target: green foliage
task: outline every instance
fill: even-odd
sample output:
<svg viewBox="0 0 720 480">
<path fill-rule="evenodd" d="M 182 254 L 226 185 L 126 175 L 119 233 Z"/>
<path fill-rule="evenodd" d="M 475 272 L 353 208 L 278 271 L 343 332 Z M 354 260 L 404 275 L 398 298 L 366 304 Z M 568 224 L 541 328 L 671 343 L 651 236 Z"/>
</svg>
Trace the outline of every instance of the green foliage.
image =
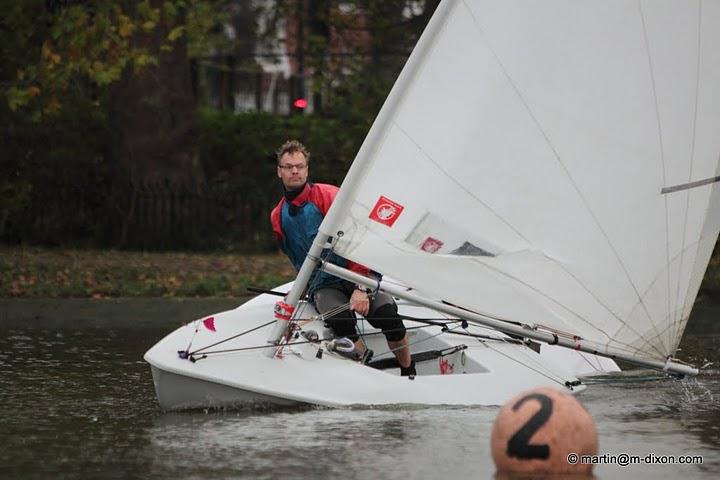
<svg viewBox="0 0 720 480">
<path fill-rule="evenodd" d="M 195 52 L 208 47 L 217 36 L 209 33 L 226 15 L 217 6 L 224 3 L 216 0 L 180 0 L 160 2 L 148 0 L 127 1 L 73 2 L 53 10 L 46 8 L 44 0 L 2 0 L 3 17 L 0 21 L 0 56 L 4 99 L 11 111 L 26 111 L 36 121 L 44 115 L 57 113 L 68 100 L 68 95 L 75 97 L 81 94 L 88 98 L 95 99 L 104 92 L 104 88 L 119 80 L 126 67 L 131 66 L 137 72 L 157 64 L 160 55 L 172 50 L 177 42 L 189 35 L 189 43 Z M 151 39 L 158 33 L 162 34 L 163 42 L 155 42 Z"/>
<path fill-rule="evenodd" d="M 338 119 L 312 116 L 278 116 L 262 113 L 248 113 L 237 115 L 230 112 L 208 111 L 201 112 L 200 120 L 202 157 L 208 177 L 215 178 L 229 172 L 235 172 L 238 181 L 244 186 L 257 184 L 259 179 L 265 185 L 275 178 L 275 159 L 274 150 L 287 139 L 298 139 L 305 143 L 311 152 L 311 176 L 316 181 L 340 183 L 354 158 L 366 131 L 344 125 Z"/>
<path fill-rule="evenodd" d="M 6 93 L 9 107 L 14 111 L 27 107 L 46 113 L 55 113 L 60 107 L 62 96 L 85 79 L 103 86 L 118 79 L 125 65 L 148 52 L 131 46 L 130 40 L 136 30 L 138 19 L 133 19 L 117 5 L 110 2 L 101 2 L 95 6 L 91 14 L 85 6 L 72 4 L 55 13 L 49 12 L 33 1 L 18 2 L 5 19 L 7 27 L 20 24 L 29 29 L 24 37 L 26 49 L 40 53 L 25 58 L 19 62 L 16 79 Z M 24 21 L 29 14 L 35 16 L 35 22 L 31 24 Z"/>
<path fill-rule="evenodd" d="M 106 154 L 109 138 L 105 115 L 88 102 L 73 102 L 72 107 L 36 122 L 23 115 L 0 106 L 0 122 L 4 144 L 0 156 L 0 237 L 6 241 L 18 242 L 25 239 L 46 244 L 59 244 L 71 237 L 85 244 L 93 242 L 100 213 L 101 197 L 97 193 L 107 191 L 111 179 Z"/>
<path fill-rule="evenodd" d="M 0 121 L 6 146 L 0 153 L 0 242 L 66 246 L 80 245 L 105 247 L 117 245 L 119 233 L 112 230 L 109 220 L 118 211 L 112 197 L 113 169 L 109 154 L 110 134 L 107 117 L 89 102 L 74 101 L 56 115 L 34 122 L 16 112 L 0 107 Z M 312 153 L 311 177 L 314 181 L 340 184 L 366 132 L 343 124 L 338 119 L 309 116 L 275 116 L 261 113 L 233 114 L 229 112 L 203 111 L 199 114 L 200 152 L 207 179 L 206 193 L 215 213 L 228 212 L 219 230 L 187 241 L 186 248 L 222 248 L 232 250 L 266 250 L 275 247 L 267 223 L 267 215 L 279 196 L 281 188 L 275 174 L 274 150 L 287 139 L 296 138 L 306 143 Z M 248 218 L 237 220 L 238 198 L 250 198 Z"/>
<path fill-rule="evenodd" d="M 108 88 L 133 69 L 151 68 L 180 42 L 186 42 L 191 56 L 208 52 L 229 52 L 246 47 L 229 45 L 217 25 L 225 18 L 252 29 L 252 8 L 248 4 L 215 0 L 148 0 L 89 2 L 60 2 L 66 7 L 47 10 L 44 0 L 1 1 L 5 15 L 0 21 L 2 92 L 7 102 L 0 102 L 0 120 L 6 145 L 0 152 L 0 194 L 0 241 L 52 245 L 118 245 L 123 232 L 112 228 L 108 219 L 124 215 L 134 204 L 112 198 L 118 186 L 118 142 L 133 143 L 116 122 L 110 123 L 106 114 Z M 194 224 L 187 238 L 187 248 L 241 248 L 239 237 L 270 249 L 273 241 L 266 236 L 266 212 L 281 191 L 274 170 L 274 149 L 287 139 L 296 138 L 306 143 L 312 152 L 311 177 L 314 181 L 340 183 L 423 23 L 402 14 L 408 2 L 399 0 L 355 2 L 367 12 L 367 21 L 359 26 L 373 31 L 370 50 L 341 65 L 326 64 L 327 27 L 350 30 L 359 28 L 329 8 L 334 2 L 316 0 L 307 12 L 307 66 L 317 68 L 316 93 L 323 92 L 324 115 L 279 117 L 260 113 L 201 112 L 198 125 L 200 157 L 205 183 L 204 196 L 224 223 L 210 235 Z M 296 13 L 297 2 L 277 2 L 275 18 Z M 246 211 L 243 225 L 257 229 L 237 236 L 240 207 Z M 398 51 L 390 56 L 378 53 L 389 44 Z M 254 199 L 238 207 L 239 197 Z M 186 211 L 174 214 L 191 218 Z M 194 142 L 186 151 L 195 152 Z"/>
<path fill-rule="evenodd" d="M 222 274 L 218 276 L 198 276 L 187 282 L 178 290 L 178 295 L 184 297 L 207 296 L 211 296 L 216 292 L 227 292 L 230 288 L 230 282 L 227 276 Z"/>
<path fill-rule="evenodd" d="M 272 42 L 276 30 L 288 17 L 293 22 L 301 21 L 304 26 L 302 38 L 295 38 L 301 43 L 303 62 L 307 71 L 313 71 L 311 85 L 316 98 L 322 97 L 322 114 L 333 116 L 347 126 L 355 126 L 361 131 L 367 131 L 424 28 L 438 5 L 439 0 L 422 0 L 410 2 L 406 0 L 356 0 L 343 3 L 342 9 L 335 0 L 311 0 L 310 6 L 301 11 L 297 2 L 276 2 L 265 7 L 265 15 L 272 26 L 258 32 L 259 40 Z M 342 44 L 342 51 L 338 51 L 338 44 Z"/>
<path fill-rule="evenodd" d="M 220 0 L 190 0 L 173 2 L 178 11 L 184 7 L 186 14 L 184 33 L 188 36 L 188 54 L 190 58 L 205 55 L 210 51 L 221 51 L 227 48 L 228 41 L 221 28 L 216 28 L 220 24 L 227 21 L 230 15 L 222 7 L 228 1 Z"/>
</svg>

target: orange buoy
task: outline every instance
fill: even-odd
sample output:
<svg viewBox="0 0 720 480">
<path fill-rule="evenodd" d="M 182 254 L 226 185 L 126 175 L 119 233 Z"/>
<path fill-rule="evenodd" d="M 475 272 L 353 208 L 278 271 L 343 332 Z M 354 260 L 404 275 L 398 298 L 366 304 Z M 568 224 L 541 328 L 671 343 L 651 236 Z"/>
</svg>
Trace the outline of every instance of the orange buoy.
<svg viewBox="0 0 720 480">
<path fill-rule="evenodd" d="M 537 473 L 591 473 L 593 464 L 583 464 L 580 460 L 581 455 L 597 455 L 598 449 L 597 431 L 593 419 L 587 411 L 572 395 L 556 389 L 545 387 L 526 391 L 509 400 L 501 409 L 496 418 L 491 437 L 491 445 L 492 455 L 498 472 Z"/>
</svg>

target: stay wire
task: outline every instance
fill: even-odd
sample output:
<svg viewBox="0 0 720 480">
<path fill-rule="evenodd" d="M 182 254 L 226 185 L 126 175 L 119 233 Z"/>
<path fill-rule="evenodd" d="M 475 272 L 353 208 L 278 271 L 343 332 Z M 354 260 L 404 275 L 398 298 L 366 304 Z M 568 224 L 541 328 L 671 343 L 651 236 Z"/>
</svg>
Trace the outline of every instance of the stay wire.
<svg viewBox="0 0 720 480">
<path fill-rule="evenodd" d="M 321 252 L 318 258 L 313 258 L 318 262 L 310 277 L 305 287 L 305 295 L 310 303 L 313 299 L 312 296 L 309 292 L 310 288 L 321 272 L 319 267 L 326 261 L 328 256 L 333 253 L 334 245 L 331 241 L 330 248 L 324 248 Z M 289 329 L 288 333 L 282 337 L 275 347 L 277 348 L 276 355 L 280 354 L 280 353 L 284 347 L 290 344 L 289 340 L 295 325 L 301 320 L 295 317 L 294 316 L 297 311 L 296 309 L 289 320 L 287 328 Z"/>
<path fill-rule="evenodd" d="M 408 346 L 418 344 L 443 334 L 458 335 L 476 338 L 483 343 L 488 340 L 497 341 L 505 343 L 508 339 L 497 338 L 466 332 L 453 331 L 461 326 L 457 326 L 452 329 L 444 329 L 431 337 L 414 342 L 409 343 Z M 228 353 L 269 348 L 277 348 L 277 345 L 268 344 L 250 347 L 243 347 L 232 349 L 228 349 L 202 352 L 204 357 L 211 354 Z M 366 337 L 384 334 L 387 332 L 393 332 L 403 330 L 417 330 L 434 326 L 440 326 L 436 323 L 419 326 L 398 328 L 386 330 L 385 332 L 381 331 L 364 333 Z M 325 338 L 314 341 L 289 342 L 283 346 L 289 346 L 323 342 L 324 341 L 331 341 L 337 338 L 334 337 L 330 338 Z M 242 335 L 250 332 L 248 331 L 224 340 L 187 354 L 191 356 L 201 350 L 206 349 Z M 393 352 L 395 350 L 389 350 L 378 355 L 376 358 Z M 273 322 L 268 323 L 251 330 L 254 330 L 272 324 Z M 518 340 L 517 343 L 523 343 Z M 455 322 L 447 322 L 449 324 Z"/>
<path fill-rule="evenodd" d="M 262 345 L 250 347 L 242 347 L 231 349 L 208 351 L 202 353 L 203 357 L 211 354 L 228 353 L 243 351 L 254 350 L 266 348 L 277 348 L 277 345 L 269 344 L 267 345 Z M 313 343 L 327 342 L 337 339 L 334 337 L 332 338 L 324 338 L 312 341 L 306 340 L 308 341 L 291 342 L 284 345 L 285 346 L 292 346 Z M 405 329 L 410 330 L 428 328 L 430 325 L 424 325 L 423 326 L 411 327 Z M 381 332 L 375 332 L 367 333 L 366 336 L 370 336 L 383 334 L 385 332 L 379 331 Z M 397 331 L 402 329 L 390 329 L 389 331 Z M 187 354 L 192 355 L 198 351 Z M 209 346 L 203 348 L 209 348 Z"/>
<path fill-rule="evenodd" d="M 456 333 L 451 330 L 459 328 L 462 326 L 457 326 L 450 329 L 444 329 L 437 333 L 426 338 L 420 339 L 412 342 L 408 342 L 407 346 L 403 345 L 395 348 L 391 348 L 377 355 L 376 359 L 385 355 L 392 354 L 396 351 L 407 347 L 409 349 L 412 345 L 416 345 L 430 340 L 443 334 L 450 333 Z"/>
<path fill-rule="evenodd" d="M 321 313 L 314 318 L 324 321 L 328 320 L 338 314 L 350 308 L 350 302 L 344 303 L 332 308 L 326 312 Z"/>
<path fill-rule="evenodd" d="M 437 320 L 447 320 L 441 317 L 435 318 L 424 318 L 402 316 L 403 319 L 426 324 L 420 327 L 407 327 L 406 330 L 412 330 L 424 328 L 432 326 L 437 326 L 444 329 L 441 333 L 466 336 L 479 339 L 501 341 L 511 343 L 523 343 L 521 340 L 497 338 L 485 335 L 469 333 L 470 332 L 457 332 L 446 327 L 451 324 L 461 322 L 461 320 L 435 321 Z M 276 320 L 271 321 L 211 344 L 197 349 L 191 352 L 187 348 L 188 355 L 193 355 L 244 335 L 268 326 L 276 322 Z M 317 318 L 324 321 L 326 316 L 331 316 L 341 312 L 350 307 L 349 304 L 343 304 L 320 315 Z M 361 337 L 377 335 L 384 332 L 374 332 L 366 333 L 364 323 L 367 318 L 361 317 L 362 332 L 359 332 Z M 397 317 L 374 317 L 373 320 L 387 320 L 394 319 Z M 386 332 L 400 331 L 400 327 L 395 329 L 386 330 Z M 193 337 L 193 340 L 198 330 L 197 325 Z M 249 349 L 259 348 L 261 347 L 246 347 Z M 204 352 L 209 353 L 223 352 L 224 351 Z M 294 319 L 300 321 L 305 319 Z M 382 353 L 384 354 L 389 353 L 390 351 Z M 226 351 L 236 351 L 233 349 Z M 261 346 L 263 349 L 267 346 Z M 363 343 L 366 343 L 363 338 Z"/>
<path fill-rule="evenodd" d="M 562 386 L 566 386 L 567 382 L 561 379 L 555 378 L 544 372 L 526 363 L 495 348 L 490 345 L 487 346 L 497 353 L 509 359 L 510 360 L 520 364 L 553 382 L 555 382 Z"/>
<path fill-rule="evenodd" d="M 190 347 L 191 347 L 194 340 L 199 330 L 199 321 L 201 320 L 196 320 L 194 323 L 195 329 L 193 334 L 186 349 L 186 352 L 189 351 Z"/>
<path fill-rule="evenodd" d="M 525 344 L 524 340 L 513 338 L 505 338 L 476 333 L 456 331 L 449 329 L 448 326 L 456 323 L 462 323 L 462 320 L 447 319 L 446 317 L 425 318 L 411 317 L 404 315 L 400 315 L 401 319 L 420 323 L 424 323 L 428 326 L 437 326 L 445 329 L 444 332 L 454 335 L 458 335 L 485 340 L 499 341 L 504 343 L 519 344 Z M 372 317 L 373 320 L 392 320 L 398 317 Z"/>
<path fill-rule="evenodd" d="M 268 326 L 275 323 L 276 319 L 266 323 L 235 335 L 224 339 L 210 345 L 197 349 L 192 352 L 188 352 L 188 355 L 193 355 L 206 349 L 211 348 L 244 335 L 260 329 Z"/>
<path fill-rule="evenodd" d="M 414 321 L 420 323 L 424 323 L 428 326 L 437 326 L 443 328 L 445 333 L 456 335 L 465 336 L 482 340 L 500 341 L 505 343 L 520 344 L 526 344 L 523 340 L 512 338 L 500 338 L 487 335 L 466 332 L 454 331 L 447 326 L 456 323 L 463 323 L 462 319 L 447 319 L 447 317 L 428 317 L 424 318 L 401 315 L 400 317 L 404 320 Z M 330 319 L 334 315 L 346 309 L 349 304 L 344 304 L 314 318 L 324 321 Z M 368 318 L 363 315 L 360 319 L 361 323 L 359 332 L 360 338 L 364 335 L 373 335 L 376 333 L 365 333 L 365 322 Z M 398 317 L 372 317 L 373 320 L 393 320 Z M 406 329 L 413 329 L 416 327 L 410 327 Z M 391 331 L 399 330 L 398 328 Z"/>
</svg>

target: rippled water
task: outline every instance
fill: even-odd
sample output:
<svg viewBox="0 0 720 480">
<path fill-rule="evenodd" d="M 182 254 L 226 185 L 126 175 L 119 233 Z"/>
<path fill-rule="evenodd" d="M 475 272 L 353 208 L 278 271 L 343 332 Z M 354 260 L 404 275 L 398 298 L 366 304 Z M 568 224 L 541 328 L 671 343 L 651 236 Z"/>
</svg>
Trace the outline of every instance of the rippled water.
<svg viewBox="0 0 720 480">
<path fill-rule="evenodd" d="M 170 330 L 175 322 L 154 322 L 102 325 L 69 319 L 60 323 L 56 317 L 51 323 L 36 320 L 31 327 L 7 321 L 0 330 L 0 478 L 297 478 L 385 478 L 492 477 L 494 472 L 488 438 L 498 408 L 408 408 L 255 412 L 206 412 L 162 414 L 157 407 L 149 367 L 141 360 L 143 352 Z M 591 386 L 580 398 L 594 417 L 598 427 L 601 453 L 704 455 L 704 465 L 598 466 L 594 472 L 599 479 L 717 478 L 720 467 L 720 372 L 712 369 L 693 379 L 675 380 L 644 375 L 616 378 Z M 716 354 L 720 345 L 719 336 L 696 336 L 685 341 L 691 354 L 700 357 Z"/>
</svg>

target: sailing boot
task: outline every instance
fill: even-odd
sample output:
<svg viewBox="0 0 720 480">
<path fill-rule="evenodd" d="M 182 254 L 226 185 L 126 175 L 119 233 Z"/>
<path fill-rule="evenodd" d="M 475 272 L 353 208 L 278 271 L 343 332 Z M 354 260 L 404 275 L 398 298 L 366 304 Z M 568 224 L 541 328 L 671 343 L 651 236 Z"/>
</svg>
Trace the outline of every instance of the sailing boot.
<svg viewBox="0 0 720 480">
<path fill-rule="evenodd" d="M 417 374 L 416 369 L 416 365 L 414 360 L 412 360 L 410 365 L 407 367 L 400 367 L 400 372 L 401 376 L 407 376 L 410 380 L 414 380 L 414 379 Z"/>
<path fill-rule="evenodd" d="M 355 342 L 355 351 L 357 356 L 356 360 L 365 365 L 371 361 L 375 352 L 371 349 L 367 348 L 366 344 L 365 344 L 364 340 L 360 339 Z"/>
<path fill-rule="evenodd" d="M 366 348 L 362 342 L 358 341 L 353 343 L 350 339 L 345 337 L 333 340 L 329 345 L 330 349 L 341 356 L 363 364 L 370 362 L 374 354 L 373 350 Z"/>
<path fill-rule="evenodd" d="M 367 365 L 372 359 L 375 352 L 371 349 L 365 349 L 365 350 L 362 355 L 360 361 L 363 365 Z"/>
<path fill-rule="evenodd" d="M 349 352 L 338 350 L 334 351 L 341 356 L 360 363 L 365 364 L 370 362 L 374 354 L 373 350 L 367 349 L 361 352 L 356 350 Z"/>
</svg>

